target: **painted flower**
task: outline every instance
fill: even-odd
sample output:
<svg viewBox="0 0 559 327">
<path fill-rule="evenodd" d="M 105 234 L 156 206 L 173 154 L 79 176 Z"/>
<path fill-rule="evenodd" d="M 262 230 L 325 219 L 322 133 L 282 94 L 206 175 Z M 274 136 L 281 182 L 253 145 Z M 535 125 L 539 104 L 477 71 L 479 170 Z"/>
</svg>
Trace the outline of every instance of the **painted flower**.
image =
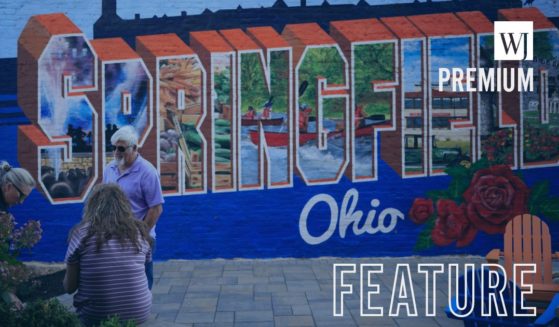
<svg viewBox="0 0 559 327">
<path fill-rule="evenodd" d="M 416 198 L 413 203 L 411 208 L 410 208 L 408 216 L 410 217 L 410 220 L 417 224 L 421 224 L 425 223 L 434 212 L 433 201 L 430 199 Z"/>
<path fill-rule="evenodd" d="M 518 177 L 514 175 L 509 167 L 505 165 L 497 165 L 486 169 L 482 169 L 476 172 L 468 188 L 463 195 L 466 202 L 466 209 L 467 217 L 475 227 L 483 231 L 491 234 L 500 233 L 504 233 L 506 224 L 515 216 L 523 213 L 527 211 L 527 207 L 529 190 L 522 180 Z"/>
<path fill-rule="evenodd" d="M 464 205 L 458 206 L 453 200 L 442 199 L 437 202 L 437 210 L 438 214 L 436 219 L 435 226 L 432 231 L 431 236 L 433 243 L 439 246 L 446 246 L 456 241 L 456 247 L 463 247 L 469 245 L 473 240 L 477 234 L 477 230 L 470 222 L 466 216 Z"/>
</svg>

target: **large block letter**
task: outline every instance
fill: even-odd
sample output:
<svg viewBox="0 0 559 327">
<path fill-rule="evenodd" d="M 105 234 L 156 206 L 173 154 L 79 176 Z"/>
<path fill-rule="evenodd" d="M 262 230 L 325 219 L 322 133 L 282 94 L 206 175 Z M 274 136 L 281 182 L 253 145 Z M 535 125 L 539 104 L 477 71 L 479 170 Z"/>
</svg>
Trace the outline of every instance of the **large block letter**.
<svg viewBox="0 0 559 327">
<path fill-rule="evenodd" d="M 20 126 L 18 141 L 19 160 L 22 166 L 28 169 L 39 182 L 39 189 L 53 204 L 83 201 L 98 177 L 98 159 L 97 114 L 85 93 L 97 90 L 97 55 L 81 31 L 63 14 L 31 16 L 21 35 L 18 44 L 18 102 L 24 113 L 33 123 L 29 126 Z"/>
</svg>

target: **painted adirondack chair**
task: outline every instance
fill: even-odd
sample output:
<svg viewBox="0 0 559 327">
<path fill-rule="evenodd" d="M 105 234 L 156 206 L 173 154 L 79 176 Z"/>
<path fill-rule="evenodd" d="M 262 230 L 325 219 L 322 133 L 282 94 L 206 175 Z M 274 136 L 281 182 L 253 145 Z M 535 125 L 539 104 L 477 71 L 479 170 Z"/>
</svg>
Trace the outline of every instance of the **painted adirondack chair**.
<svg viewBox="0 0 559 327">
<path fill-rule="evenodd" d="M 454 291 L 445 312 L 448 318 L 462 320 L 465 326 L 472 327 L 521 326 L 529 327 L 534 326 L 557 326 L 558 319 L 556 315 L 556 309 L 559 305 L 559 294 L 556 294 L 544 313 L 536 317 L 523 317 L 519 315 L 529 313 L 521 309 L 520 294 L 520 290 L 513 281 L 508 280 L 498 272 L 480 268 L 474 271 L 470 271 L 460 277 L 458 283 L 458 289 Z M 488 300 L 490 293 L 494 293 L 504 287 L 503 297 L 504 303 L 500 306 L 506 310 L 506 315 L 499 316 L 494 306 L 490 312 L 488 307 L 492 302 Z M 515 316 L 514 307 L 514 292 L 517 292 L 516 303 L 518 311 Z M 472 279 L 474 282 L 467 285 L 464 281 Z M 497 286 L 490 289 L 488 285 Z M 464 317 L 457 316 L 457 314 L 466 316 Z M 499 281 L 496 280 L 498 274 Z M 499 298 L 498 293 L 495 298 Z M 465 276 L 469 274 L 470 278 Z M 483 314 L 485 309 L 485 317 Z"/>
<path fill-rule="evenodd" d="M 559 284 L 553 284 L 552 267 L 552 259 L 559 259 L 559 253 L 552 253 L 549 229 L 546 223 L 541 221 L 539 217 L 529 214 L 523 214 L 515 217 L 507 224 L 504 236 L 504 250 L 494 249 L 487 254 L 486 258 L 488 263 L 499 263 L 499 258 L 504 257 L 504 267 L 508 278 L 513 279 L 513 263 L 532 263 L 536 264 L 536 274 L 526 274 L 524 278 L 525 283 L 533 284 L 533 294 L 526 297 L 530 300 L 534 301 L 549 302 L 553 298 L 554 294 L 559 292 Z M 517 279 L 521 277 L 519 273 Z M 518 284 L 519 280 L 514 281 Z"/>
</svg>

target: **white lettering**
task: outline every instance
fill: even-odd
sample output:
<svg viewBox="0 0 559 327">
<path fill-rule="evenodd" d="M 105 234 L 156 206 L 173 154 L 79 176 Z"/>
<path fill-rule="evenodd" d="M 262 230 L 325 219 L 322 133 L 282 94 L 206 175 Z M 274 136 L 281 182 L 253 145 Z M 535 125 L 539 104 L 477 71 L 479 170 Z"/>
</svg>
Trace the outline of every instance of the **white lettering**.
<svg viewBox="0 0 559 327">
<path fill-rule="evenodd" d="M 402 212 L 394 208 L 386 208 L 380 212 L 376 226 L 374 226 L 377 211 L 375 209 L 381 204 L 377 198 L 371 201 L 371 209 L 363 226 L 359 228 L 363 215 L 363 211 L 356 210 L 359 194 L 357 190 L 352 188 L 346 192 L 342 202 L 340 211 L 338 211 L 338 206 L 335 199 L 331 196 L 327 194 L 319 194 L 312 197 L 305 205 L 300 215 L 299 226 L 299 231 L 302 238 L 305 242 L 311 245 L 316 245 L 325 242 L 334 234 L 336 227 L 339 222 L 339 234 L 341 238 L 345 238 L 347 229 L 349 225 L 353 224 L 352 232 L 356 235 L 360 235 L 365 233 L 374 234 L 378 232 L 389 233 L 394 230 L 399 219 L 403 221 L 405 217 Z M 330 222 L 327 230 L 319 236 L 312 236 L 309 232 L 307 227 L 309 215 L 314 207 L 321 202 L 327 203 L 330 211 Z"/>
<path fill-rule="evenodd" d="M 375 294 L 380 294 L 380 284 L 375 284 L 371 283 L 371 279 L 373 274 L 383 272 L 383 264 L 361 264 L 361 277 L 360 308 L 360 312 L 361 316 L 383 316 L 383 307 L 371 306 L 371 296 Z M 364 294 L 366 294 L 366 300 L 367 306 L 366 306 L 368 313 L 365 313 L 364 306 Z M 364 292 L 364 281 L 366 281 L 367 288 L 372 290 L 370 291 Z"/>
<path fill-rule="evenodd" d="M 534 86 L 533 68 L 528 68 L 526 71 L 522 68 L 488 68 L 487 69 L 467 68 L 465 72 L 460 68 L 452 68 L 451 75 L 448 68 L 439 68 L 439 91 L 444 91 L 445 82 L 452 86 L 452 92 L 463 92 L 465 83 L 465 91 L 470 92 L 478 91 L 483 92 L 503 91 L 508 92 L 516 91 L 521 92 L 528 91 L 533 92 Z"/>
<path fill-rule="evenodd" d="M 356 264 L 334 264 L 333 267 L 333 316 L 343 316 L 344 294 L 353 294 L 353 285 L 350 283 L 344 283 L 344 278 L 345 274 L 352 274 L 356 272 Z M 340 282 L 338 288 L 337 284 L 338 270 L 340 271 Z M 339 288 L 341 289 L 342 287 L 346 289 L 345 291 L 338 291 Z M 339 301 L 338 300 L 338 294 L 339 292 Z M 337 304 L 339 303 L 339 307 Z"/>
<path fill-rule="evenodd" d="M 536 264 L 513 264 L 513 280 L 518 282 L 521 292 L 513 292 L 513 312 L 514 316 L 519 317 L 532 317 L 536 315 L 536 307 L 530 307 L 524 306 L 524 294 L 533 294 L 533 285 L 524 282 L 525 276 L 527 274 L 536 274 Z M 517 305 L 518 302 L 520 302 L 520 311 L 518 310 Z M 520 278 L 517 277 L 518 270 L 520 270 Z M 520 296 L 520 299 L 517 299 L 518 295 Z"/>
<path fill-rule="evenodd" d="M 439 71 L 439 89 L 441 92 L 444 88 L 444 83 L 449 82 L 450 80 L 450 70 L 446 68 L 440 68 Z"/>
<path fill-rule="evenodd" d="M 489 269 L 488 274 L 482 274 L 481 283 L 482 287 L 487 286 L 487 290 L 482 293 L 481 298 L 482 306 L 481 315 L 487 317 L 491 317 L 493 308 L 494 306 L 498 316 L 506 316 L 507 312 L 504 300 L 503 293 L 507 287 L 507 282 L 506 273 L 502 266 L 495 264 L 482 264 L 482 269 Z M 490 302 L 486 305 L 486 300 Z M 488 299 L 484 299 L 486 295 Z M 485 278 L 489 279 L 486 282 Z"/>
<path fill-rule="evenodd" d="M 413 286 L 411 279 L 411 276 L 409 264 L 398 264 L 396 268 L 392 292 L 389 316 L 399 316 L 400 307 L 405 307 L 408 316 L 416 317 L 418 315 Z M 398 301 L 396 305 L 394 305 L 395 301 L 396 290 L 398 290 Z"/>
<path fill-rule="evenodd" d="M 418 272 L 425 275 L 425 302 L 426 316 L 436 316 L 436 275 L 444 272 L 444 268 L 443 264 L 418 264 Z"/>
</svg>

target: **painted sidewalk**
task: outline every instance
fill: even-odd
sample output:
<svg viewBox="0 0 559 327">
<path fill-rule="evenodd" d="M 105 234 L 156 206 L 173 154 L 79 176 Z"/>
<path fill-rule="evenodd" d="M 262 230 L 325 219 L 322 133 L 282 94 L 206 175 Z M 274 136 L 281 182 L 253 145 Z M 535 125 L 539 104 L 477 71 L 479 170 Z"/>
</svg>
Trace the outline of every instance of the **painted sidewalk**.
<svg viewBox="0 0 559 327">
<path fill-rule="evenodd" d="M 448 263 L 474 263 L 477 267 L 486 260 L 478 256 L 437 256 L 439 257 L 341 258 L 249 260 L 245 259 L 225 260 L 173 260 L 155 263 L 152 316 L 143 326 L 315 326 L 462 326 L 461 322 L 446 318 L 444 310 L 448 300 Z M 408 263 L 411 269 L 418 312 L 418 318 L 407 318 L 403 309 L 399 317 L 388 317 L 395 268 L 398 263 Z M 373 295 L 373 305 L 384 307 L 384 317 L 360 317 L 359 298 L 359 263 L 383 263 L 385 273 L 376 275 L 373 282 L 380 284 L 380 295 Z M 333 263 L 357 263 L 357 273 L 349 276 L 346 282 L 352 283 L 354 295 L 345 295 L 343 317 L 333 317 Z M 425 277 L 417 272 L 418 263 L 441 263 L 445 265 L 445 273 L 437 276 L 436 317 L 425 317 Z M 61 301 L 71 306 L 71 296 L 62 296 Z"/>
</svg>

